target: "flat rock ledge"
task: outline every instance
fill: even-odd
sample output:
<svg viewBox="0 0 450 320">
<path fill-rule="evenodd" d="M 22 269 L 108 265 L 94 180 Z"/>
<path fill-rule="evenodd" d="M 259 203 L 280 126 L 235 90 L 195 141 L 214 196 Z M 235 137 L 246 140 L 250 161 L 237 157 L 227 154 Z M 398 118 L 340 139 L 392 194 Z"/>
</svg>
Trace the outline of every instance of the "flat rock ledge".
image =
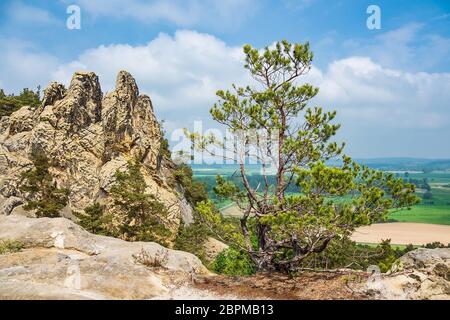
<svg viewBox="0 0 450 320">
<path fill-rule="evenodd" d="M 119 239 L 91 234 L 66 218 L 29 218 L 21 216 L 0 216 L 0 240 L 19 241 L 24 244 L 24 249 L 18 252 L 0 255 L 0 299 L 157 299 L 161 297 L 174 298 L 172 293 L 188 285 L 196 275 L 206 275 L 210 272 L 204 267 L 199 259 L 190 253 L 167 249 L 156 243 L 148 242 L 127 242 Z M 155 268 L 145 266 L 133 257 L 143 252 L 150 257 L 163 253 L 166 257 L 161 268 Z"/>
</svg>

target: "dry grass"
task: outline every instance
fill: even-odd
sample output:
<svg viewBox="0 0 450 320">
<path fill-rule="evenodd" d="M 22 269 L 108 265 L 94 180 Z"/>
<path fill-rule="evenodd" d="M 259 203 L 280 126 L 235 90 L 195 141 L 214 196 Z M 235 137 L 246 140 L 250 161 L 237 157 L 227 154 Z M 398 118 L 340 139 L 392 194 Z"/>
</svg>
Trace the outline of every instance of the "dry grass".
<svg viewBox="0 0 450 320">
<path fill-rule="evenodd" d="M 147 267 L 154 268 L 165 268 L 166 265 L 168 261 L 169 255 L 169 254 L 168 250 L 163 248 L 157 251 L 155 255 L 153 256 L 151 255 L 146 251 L 142 248 L 140 252 L 138 254 L 134 255 L 133 256 L 134 261 Z"/>
</svg>

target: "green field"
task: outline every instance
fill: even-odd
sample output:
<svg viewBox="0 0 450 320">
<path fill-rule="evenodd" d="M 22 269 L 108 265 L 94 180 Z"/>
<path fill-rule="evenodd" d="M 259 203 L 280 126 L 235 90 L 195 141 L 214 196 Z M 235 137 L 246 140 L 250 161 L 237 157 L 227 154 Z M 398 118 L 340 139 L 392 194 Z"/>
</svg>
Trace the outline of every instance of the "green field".
<svg viewBox="0 0 450 320">
<path fill-rule="evenodd" d="M 394 171 L 395 175 L 406 180 L 422 181 L 426 181 L 431 189 L 432 199 L 421 199 L 421 203 L 408 210 L 393 212 L 389 217 L 389 221 L 422 223 L 450 225 L 450 170 L 442 170 L 427 173 L 419 172 L 414 172 Z M 212 190 L 214 183 L 215 176 L 218 174 L 229 177 L 236 174 L 237 166 L 231 165 L 218 165 L 206 166 L 194 166 L 193 170 L 195 178 L 206 183 L 210 195 L 215 201 L 217 206 L 220 208 L 230 205 L 230 201 L 215 199 Z M 260 173 L 260 167 L 252 164 L 247 172 L 252 178 L 257 178 Z M 423 198 L 426 190 L 417 187 L 417 195 L 421 198 Z"/>
<path fill-rule="evenodd" d="M 436 224 L 450 225 L 450 188 L 445 188 L 430 182 L 431 187 L 431 191 L 433 198 L 429 200 L 422 200 L 420 204 L 415 206 L 409 210 L 392 213 L 389 218 L 394 221 L 403 222 L 429 223 Z M 439 180 L 439 183 L 448 183 L 450 182 L 442 177 L 435 180 Z M 422 190 L 419 190 L 418 195 L 423 196 Z"/>
<path fill-rule="evenodd" d="M 426 223 L 435 224 L 450 225 L 450 206 L 445 207 L 435 206 L 414 206 L 411 210 L 407 210 L 399 212 L 393 213 L 389 216 L 389 221 L 404 222 Z"/>
</svg>

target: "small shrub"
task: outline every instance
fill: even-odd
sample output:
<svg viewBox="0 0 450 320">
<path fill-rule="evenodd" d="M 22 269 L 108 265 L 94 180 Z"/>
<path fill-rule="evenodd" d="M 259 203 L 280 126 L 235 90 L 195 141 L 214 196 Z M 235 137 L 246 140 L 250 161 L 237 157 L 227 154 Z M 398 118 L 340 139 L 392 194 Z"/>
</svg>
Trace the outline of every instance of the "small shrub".
<svg viewBox="0 0 450 320">
<path fill-rule="evenodd" d="M 166 239 L 171 233 L 164 223 L 167 219 L 169 212 L 166 206 L 157 199 L 156 195 L 147 193 L 146 190 L 147 186 L 141 171 L 142 166 L 137 160 L 128 163 L 126 172 L 116 171 L 115 175 L 116 181 L 110 190 L 110 194 L 113 200 L 114 209 L 119 212 L 120 220 L 111 232 L 124 240 L 135 241 L 156 241 L 166 246 Z"/>
<path fill-rule="evenodd" d="M 134 255 L 133 256 L 134 261 L 147 267 L 154 268 L 165 268 L 166 265 L 168 261 L 169 256 L 169 252 L 168 250 L 163 248 L 159 250 L 156 252 L 155 256 L 151 256 L 149 253 L 142 248 L 140 252 L 138 254 Z"/>
<path fill-rule="evenodd" d="M 72 213 L 79 219 L 78 224 L 91 233 L 96 234 L 108 236 L 112 235 L 108 230 L 107 226 L 111 221 L 111 215 L 105 215 L 103 208 L 99 203 L 96 203 L 90 206 L 89 206 L 84 209 L 84 213 L 74 212 Z"/>
<path fill-rule="evenodd" d="M 112 187 L 110 193 L 114 204 L 106 209 L 98 203 L 96 203 L 84 209 L 84 213 L 74 212 L 74 214 L 78 219 L 78 224 L 91 233 L 116 237 L 129 241 L 146 241 L 157 242 L 163 245 L 168 245 L 167 239 L 171 234 L 170 230 L 164 225 L 164 219 L 168 214 L 168 209 L 157 199 L 155 195 L 146 193 L 146 184 L 143 176 L 141 172 L 141 164 L 136 161 L 128 163 L 126 172 L 116 171 L 116 181 Z"/>
<path fill-rule="evenodd" d="M 194 215 L 194 223 L 188 226 L 180 226 L 178 234 L 175 243 L 174 248 L 178 250 L 189 252 L 197 256 L 204 264 L 208 264 L 204 247 L 205 242 L 211 233 L 208 229 L 199 219 L 198 213 L 195 210 Z M 205 184 L 193 180 L 193 173 L 191 167 L 185 164 L 182 164 L 177 166 L 176 170 L 174 172 L 174 176 L 175 182 L 182 186 L 186 200 L 195 208 L 197 204 L 208 199 L 208 195 Z"/>
<path fill-rule="evenodd" d="M 249 275 L 253 275 L 256 271 L 256 266 L 247 253 L 241 251 L 235 248 L 229 247 L 231 248 L 226 249 L 219 254 L 215 260 L 212 265 L 212 270 L 218 273 L 232 276 Z"/>
<path fill-rule="evenodd" d="M 162 157 L 171 159 L 171 152 L 169 148 L 169 143 L 167 138 L 162 137 L 160 145 L 159 155 Z M 164 134 L 164 132 L 161 133 Z"/>
<path fill-rule="evenodd" d="M 64 208 L 68 202 L 68 198 L 69 190 L 57 188 L 56 184 L 49 172 L 51 165 L 49 160 L 45 154 L 41 152 L 38 152 L 32 155 L 32 161 L 34 165 L 34 168 L 21 174 L 23 180 L 20 189 L 23 192 L 29 193 L 31 200 L 28 201 L 24 207 L 25 210 L 36 210 L 36 217 L 60 217 L 60 210 Z"/>
<path fill-rule="evenodd" d="M 442 248 L 450 248 L 450 244 L 447 244 L 447 246 L 440 242 L 434 242 L 426 244 L 422 247 L 429 249 Z"/>
<path fill-rule="evenodd" d="M 191 167 L 185 164 L 179 164 L 174 172 L 174 177 L 176 182 L 182 186 L 184 190 L 184 194 L 188 202 L 194 207 L 200 202 L 208 200 L 208 196 L 207 189 L 205 184 L 194 180 L 193 177 L 193 172 Z"/>
<path fill-rule="evenodd" d="M 13 253 L 18 252 L 22 250 L 24 246 L 20 241 L 10 240 L 1 240 L 0 243 L 0 255 L 2 254 Z"/>
<path fill-rule="evenodd" d="M 377 265 L 382 273 L 391 269 L 398 259 L 406 253 L 415 249 L 413 245 L 408 245 L 403 249 L 391 247 L 390 240 L 385 240 L 376 246 L 358 244 L 348 238 L 332 241 L 327 249 L 319 255 L 311 256 L 302 263 L 301 267 L 305 268 L 322 269 L 331 269 L 348 268 L 360 270 L 365 270 L 371 265 Z"/>
<path fill-rule="evenodd" d="M 187 226 L 181 226 L 178 233 L 174 246 L 174 249 L 184 251 L 191 253 L 195 255 L 205 264 L 207 263 L 206 255 L 204 245 L 210 233 L 204 225 L 199 222 L 195 222 Z"/>
</svg>

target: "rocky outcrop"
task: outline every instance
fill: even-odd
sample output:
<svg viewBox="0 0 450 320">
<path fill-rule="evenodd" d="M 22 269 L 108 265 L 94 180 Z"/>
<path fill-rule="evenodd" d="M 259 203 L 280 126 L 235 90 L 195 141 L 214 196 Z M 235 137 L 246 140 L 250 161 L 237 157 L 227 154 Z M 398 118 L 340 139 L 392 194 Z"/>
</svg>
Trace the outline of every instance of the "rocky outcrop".
<svg viewBox="0 0 450 320">
<path fill-rule="evenodd" d="M 367 279 L 360 273 L 353 284 L 338 274 L 308 273 L 292 278 L 277 274 L 267 277 L 263 273 L 250 277 L 225 278 L 210 274 L 197 257 L 185 252 L 167 249 L 153 242 L 127 242 L 119 239 L 91 234 L 66 218 L 29 218 L 17 215 L 0 215 L 0 241 L 13 241 L 24 246 L 19 252 L 0 254 L 0 299 L 225 299 L 242 298 L 327 299 L 450 299 L 449 276 L 450 249 L 418 249 L 407 254 L 401 258 L 393 271 L 387 274 L 374 274 L 365 285 L 360 279 Z M 156 266 L 145 262 L 160 259 Z M 278 284 L 285 291 L 276 296 L 281 289 L 274 290 Z M 283 277 L 277 284 L 273 282 L 276 277 Z"/>
<path fill-rule="evenodd" d="M 197 257 L 189 253 L 167 249 L 155 243 L 137 242 L 128 242 L 118 239 L 90 234 L 74 223 L 64 218 L 29 218 L 11 215 L 12 216 L 0 216 L 0 240 L 17 241 L 24 245 L 24 249 L 19 252 L 0 255 L 0 299 L 148 299 L 164 297 L 170 297 L 181 288 L 189 287 L 196 276 L 209 274 Z M 140 257 L 144 253 L 147 258 L 161 257 L 161 266 L 157 267 L 147 266 Z"/>
<path fill-rule="evenodd" d="M 117 169 L 122 170 L 129 160 L 138 158 L 143 166 L 143 173 L 149 192 L 154 194 L 171 210 L 168 226 L 175 233 L 182 219 L 190 219 L 183 196 L 168 184 L 170 171 L 159 167 L 159 157 L 161 136 L 159 124 L 154 114 L 151 100 L 148 96 L 140 94 L 134 78 L 127 71 L 120 71 L 117 77 L 115 90 L 103 97 L 98 77 L 92 72 L 75 72 L 67 91 L 62 84 L 52 82 L 45 91 L 42 104 L 39 108 L 23 107 L 9 117 L 3 117 L 0 122 L 0 194 L 6 198 L 14 197 L 14 204 L 18 203 L 17 198 L 26 200 L 28 195 L 20 191 L 21 173 L 33 167 L 31 155 L 37 152 L 44 152 L 52 162 L 50 172 L 58 188 L 65 188 L 69 190 L 69 209 L 81 210 L 95 202 L 106 201 Z M 13 208 L 7 206 L 3 211 L 10 213 Z"/>
<path fill-rule="evenodd" d="M 5 215 L 10 215 L 11 213 L 14 209 L 15 208 L 19 206 L 23 203 L 23 200 L 20 198 L 16 197 L 12 196 L 14 197 L 9 197 L 8 199 L 4 200 L 1 206 L 0 213 L 4 214 Z"/>
<path fill-rule="evenodd" d="M 450 300 L 450 248 L 430 249 L 421 248 L 410 252 L 401 257 L 390 273 L 384 275 L 378 274 L 373 275 L 367 284 L 366 292 L 370 295 L 382 299 L 441 299 Z"/>
<path fill-rule="evenodd" d="M 229 248 L 230 247 L 226 244 L 214 238 L 210 237 L 208 237 L 205 242 L 204 244 L 205 254 L 205 259 L 209 262 L 210 262 L 214 261 L 219 254 L 223 251 Z"/>
</svg>

